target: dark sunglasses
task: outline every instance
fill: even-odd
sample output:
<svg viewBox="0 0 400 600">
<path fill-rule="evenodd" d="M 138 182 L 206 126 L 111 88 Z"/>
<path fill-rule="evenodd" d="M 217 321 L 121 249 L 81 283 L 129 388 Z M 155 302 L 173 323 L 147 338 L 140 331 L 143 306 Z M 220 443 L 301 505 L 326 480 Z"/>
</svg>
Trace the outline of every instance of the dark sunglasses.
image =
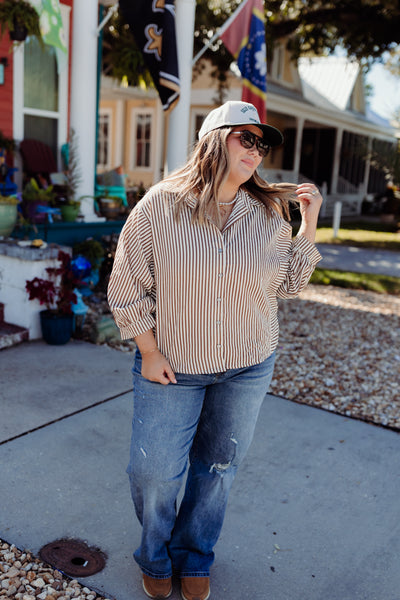
<svg viewBox="0 0 400 600">
<path fill-rule="evenodd" d="M 233 131 L 229 134 L 241 136 L 239 138 L 241 144 L 243 148 L 247 149 L 251 149 L 256 145 L 257 150 L 262 157 L 266 157 L 270 150 L 270 146 L 259 137 L 247 130 L 241 131 Z"/>
</svg>

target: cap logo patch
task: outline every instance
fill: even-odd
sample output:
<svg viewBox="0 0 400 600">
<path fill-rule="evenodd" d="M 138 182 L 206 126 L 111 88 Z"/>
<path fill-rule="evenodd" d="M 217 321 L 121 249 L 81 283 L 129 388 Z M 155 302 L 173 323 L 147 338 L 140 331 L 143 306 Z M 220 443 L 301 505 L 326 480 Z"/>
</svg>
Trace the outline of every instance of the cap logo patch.
<svg viewBox="0 0 400 600">
<path fill-rule="evenodd" d="M 239 110 L 243 113 L 245 113 L 249 111 L 249 110 L 251 111 L 255 111 L 256 109 L 252 107 L 246 106 Z"/>
</svg>

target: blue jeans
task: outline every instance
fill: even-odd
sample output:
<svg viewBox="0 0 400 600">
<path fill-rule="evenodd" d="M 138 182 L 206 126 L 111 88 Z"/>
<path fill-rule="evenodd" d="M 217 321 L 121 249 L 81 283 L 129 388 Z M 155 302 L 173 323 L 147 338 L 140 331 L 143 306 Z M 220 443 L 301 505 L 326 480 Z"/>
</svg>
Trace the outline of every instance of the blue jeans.
<svg viewBox="0 0 400 600">
<path fill-rule="evenodd" d="M 173 569 L 181 576 L 207 576 L 214 559 L 213 548 L 217 541 L 222 527 L 229 492 L 238 467 L 244 457 L 252 439 L 259 411 L 272 379 L 275 353 L 260 364 L 245 368 L 229 370 L 223 373 L 199 375 L 176 374 L 177 384 L 164 385 L 151 382 L 141 376 L 141 356 L 137 353 L 134 369 L 134 410 L 130 462 L 127 471 L 130 477 L 131 491 L 137 516 L 142 526 L 141 544 L 134 554 L 135 559 L 145 574 L 160 579 L 170 577 Z M 190 464 L 183 499 L 177 511 L 177 497 L 187 469 L 188 459 Z"/>
</svg>

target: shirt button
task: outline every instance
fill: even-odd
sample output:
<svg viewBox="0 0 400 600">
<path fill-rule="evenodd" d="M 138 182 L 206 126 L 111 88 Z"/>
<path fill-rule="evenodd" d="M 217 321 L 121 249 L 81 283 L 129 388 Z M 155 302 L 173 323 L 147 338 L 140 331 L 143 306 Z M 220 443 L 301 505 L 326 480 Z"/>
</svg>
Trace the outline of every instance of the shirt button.
<svg viewBox="0 0 400 600">
<path fill-rule="evenodd" d="M 218 248 L 218 253 L 223 253 L 223 249 L 222 248 Z"/>
<path fill-rule="evenodd" d="M 222 302 L 222 298 L 217 298 L 217 302 Z"/>
<path fill-rule="evenodd" d="M 218 276 L 220 278 L 224 277 L 223 276 L 223 273 L 219 273 Z"/>
<path fill-rule="evenodd" d="M 221 343 L 220 345 L 219 343 L 217 346 L 218 349 L 221 349 L 222 347 Z"/>
<path fill-rule="evenodd" d="M 217 323 L 218 327 L 221 323 L 221 321 L 216 321 L 216 325 Z"/>
</svg>

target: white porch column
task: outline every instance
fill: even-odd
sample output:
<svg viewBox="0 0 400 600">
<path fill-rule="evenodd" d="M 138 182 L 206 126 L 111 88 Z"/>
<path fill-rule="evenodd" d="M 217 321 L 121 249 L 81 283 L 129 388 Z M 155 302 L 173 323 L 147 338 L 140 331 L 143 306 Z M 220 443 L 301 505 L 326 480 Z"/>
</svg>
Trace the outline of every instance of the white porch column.
<svg viewBox="0 0 400 600">
<path fill-rule="evenodd" d="M 295 142 L 294 159 L 293 170 L 296 182 L 298 182 L 300 170 L 301 151 L 302 143 L 303 132 L 305 119 L 301 117 L 297 117 L 296 122 L 297 120 L 296 138 Z"/>
<path fill-rule="evenodd" d="M 98 0 L 83 0 L 74 2 L 73 13 L 71 87 L 70 127 L 75 129 L 81 174 L 81 180 L 77 192 L 77 198 L 94 195 L 95 164 L 96 124 L 97 49 L 98 40 L 96 31 L 98 22 Z M 94 211 L 94 202 L 92 197 L 82 200 L 81 211 L 86 222 L 99 220 Z"/>
<path fill-rule="evenodd" d="M 177 48 L 180 83 L 181 84 L 179 101 L 175 107 L 171 112 L 169 119 L 168 131 L 167 164 L 167 171 L 170 172 L 179 166 L 183 166 L 187 159 L 188 154 L 189 136 L 189 125 L 192 77 L 193 39 L 195 12 L 195 0 L 176 0 L 175 4 L 176 10 L 176 26 Z"/>
<path fill-rule="evenodd" d="M 341 150 L 343 135 L 343 128 L 338 128 L 336 132 L 335 146 L 334 150 L 333 163 L 332 175 L 331 188 L 331 194 L 335 194 L 337 193 L 339 173 L 340 163 Z"/>
<path fill-rule="evenodd" d="M 365 170 L 363 186 L 363 191 L 364 197 L 368 192 L 368 186 L 369 178 L 371 163 L 371 159 L 372 143 L 373 141 L 371 137 L 368 137 L 367 146 L 367 156 L 365 160 Z"/>
</svg>

